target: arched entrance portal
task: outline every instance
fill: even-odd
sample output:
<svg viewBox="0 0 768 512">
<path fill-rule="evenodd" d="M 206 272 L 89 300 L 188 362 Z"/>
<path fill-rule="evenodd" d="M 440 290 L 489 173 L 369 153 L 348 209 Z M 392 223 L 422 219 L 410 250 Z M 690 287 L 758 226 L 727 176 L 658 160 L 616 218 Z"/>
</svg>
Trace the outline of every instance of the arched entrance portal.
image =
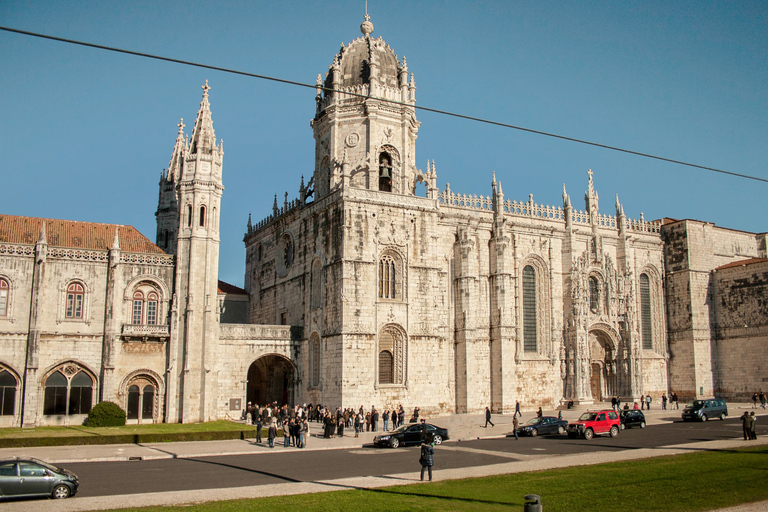
<svg viewBox="0 0 768 512">
<path fill-rule="evenodd" d="M 249 368 L 247 378 L 247 400 L 255 404 L 263 405 L 267 403 L 276 402 L 280 405 L 286 404 L 293 407 L 295 374 L 295 368 L 291 361 L 280 355 L 273 354 L 260 357 Z"/>
<path fill-rule="evenodd" d="M 615 348 L 612 339 L 604 332 L 598 330 L 594 330 L 589 332 L 590 364 L 590 386 L 593 400 L 608 400 L 613 396 L 617 395 L 617 383 L 615 353 Z"/>
</svg>

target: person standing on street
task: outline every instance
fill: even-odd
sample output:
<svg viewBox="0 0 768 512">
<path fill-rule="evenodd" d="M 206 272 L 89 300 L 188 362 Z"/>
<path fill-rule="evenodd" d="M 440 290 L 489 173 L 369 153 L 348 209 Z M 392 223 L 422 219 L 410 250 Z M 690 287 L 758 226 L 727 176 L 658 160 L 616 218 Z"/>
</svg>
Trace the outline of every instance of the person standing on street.
<svg viewBox="0 0 768 512">
<path fill-rule="evenodd" d="M 522 415 L 520 410 L 520 406 L 519 401 L 516 400 L 515 410 L 514 414 L 515 418 L 518 414 L 521 418 Z"/>
<path fill-rule="evenodd" d="M 513 416 L 513 430 L 514 436 L 516 440 L 519 440 L 518 433 L 519 425 L 519 421 L 517 417 L 518 416 Z"/>
<path fill-rule="evenodd" d="M 262 441 L 261 433 L 263 425 L 261 416 L 257 414 L 256 419 L 256 442 L 260 444 Z"/>
<path fill-rule="evenodd" d="M 421 472 L 421 481 L 425 480 L 424 479 L 425 468 L 428 470 L 429 481 L 432 481 L 432 473 L 434 449 L 432 445 L 433 438 L 430 434 L 426 439 L 422 440 L 419 461 L 422 467 Z"/>
<path fill-rule="evenodd" d="M 750 414 L 750 437 L 752 440 L 756 440 L 756 422 L 757 418 L 754 413 L 753 410 Z"/>
<path fill-rule="evenodd" d="M 646 394 L 646 408 L 649 412 L 650 411 L 650 407 L 652 400 L 652 398 L 649 393 L 647 396 Z"/>
<path fill-rule="evenodd" d="M 742 422 L 743 434 L 744 440 L 750 440 L 751 438 L 750 415 L 746 410 L 740 418 L 739 418 Z"/>
<path fill-rule="evenodd" d="M 273 417 L 268 430 L 268 440 L 270 448 L 274 448 L 274 441 L 277 435 L 277 420 Z"/>
<path fill-rule="evenodd" d="M 485 409 L 485 426 L 483 427 L 487 428 L 488 424 L 490 423 L 493 428 L 495 426 L 491 420 L 491 412 L 488 406 Z"/>
</svg>

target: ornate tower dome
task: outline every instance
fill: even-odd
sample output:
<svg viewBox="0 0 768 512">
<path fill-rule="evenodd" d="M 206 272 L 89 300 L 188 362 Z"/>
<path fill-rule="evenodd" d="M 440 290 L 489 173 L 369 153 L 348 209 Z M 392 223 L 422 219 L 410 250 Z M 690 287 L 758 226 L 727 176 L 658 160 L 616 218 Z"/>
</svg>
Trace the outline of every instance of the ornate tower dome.
<svg viewBox="0 0 768 512">
<path fill-rule="evenodd" d="M 347 45 L 342 44 L 325 77 L 317 76 L 316 115 L 312 122 L 316 143 L 316 163 L 314 177 L 316 200 L 344 186 L 406 194 L 413 193 L 416 170 L 414 157 L 416 136 L 419 124 L 415 116 L 415 85 L 413 74 L 409 75 L 405 57 L 401 61 L 381 37 L 372 38 L 373 24 L 367 14 L 360 28 L 363 35 Z"/>
</svg>

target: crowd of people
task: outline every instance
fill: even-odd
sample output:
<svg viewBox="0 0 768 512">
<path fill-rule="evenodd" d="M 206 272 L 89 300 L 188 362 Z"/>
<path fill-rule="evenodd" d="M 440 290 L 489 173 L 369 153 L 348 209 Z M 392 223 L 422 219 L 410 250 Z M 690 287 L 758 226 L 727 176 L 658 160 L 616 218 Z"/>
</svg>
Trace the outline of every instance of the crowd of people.
<svg viewBox="0 0 768 512">
<path fill-rule="evenodd" d="M 354 428 L 356 438 L 362 432 L 378 432 L 382 421 L 384 431 L 394 430 L 405 423 L 406 413 L 402 405 L 391 410 L 387 409 L 382 413 L 373 405 L 368 411 L 362 405 L 357 412 L 351 408 L 342 409 L 338 407 L 334 410 L 320 404 L 304 404 L 291 407 L 284 405 L 280 406 L 275 402 L 262 406 L 248 402 L 246 409 L 241 414 L 247 425 L 256 425 L 256 443 L 262 443 L 262 429 L 267 428 L 267 438 L 270 448 L 273 448 L 278 430 L 282 428 L 285 447 L 294 446 L 300 448 L 305 448 L 310 432 L 309 421 L 320 423 L 323 427 L 323 438 L 343 437 L 345 428 L 349 429 Z M 408 422 L 413 423 L 418 422 L 420 413 L 419 407 L 415 407 Z"/>
<path fill-rule="evenodd" d="M 759 407 L 766 410 L 766 395 L 760 390 L 759 392 L 755 392 L 752 396 L 753 405 L 753 409 L 758 408 L 758 401 L 759 403 Z"/>
</svg>

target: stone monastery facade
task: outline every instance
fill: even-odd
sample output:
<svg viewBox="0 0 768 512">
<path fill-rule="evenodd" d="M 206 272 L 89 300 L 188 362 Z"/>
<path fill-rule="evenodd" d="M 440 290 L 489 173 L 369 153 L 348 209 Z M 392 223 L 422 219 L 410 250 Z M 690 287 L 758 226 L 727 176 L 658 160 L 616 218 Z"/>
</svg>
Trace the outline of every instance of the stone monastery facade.
<svg viewBox="0 0 768 512">
<path fill-rule="evenodd" d="M 677 391 L 681 398 L 707 396 L 742 397 L 760 388 L 766 369 L 765 343 L 768 339 L 768 264 L 765 234 L 737 232 L 696 221 L 628 219 L 618 198 L 601 211 L 593 173 L 587 172 L 584 210 L 576 210 L 565 187 L 559 207 L 507 199 L 494 175 L 487 196 L 469 196 L 438 188 L 435 163 L 416 167 L 415 77 L 381 38 L 372 38 L 373 25 L 366 17 L 361 37 L 340 49 L 324 78 L 318 75 L 315 116 L 312 122 L 316 151 L 315 170 L 296 200 L 273 204 L 271 216 L 247 226 L 245 289 L 218 281 L 219 215 L 224 191 L 223 144 L 215 139 L 207 83 L 190 137 L 180 125 L 170 164 L 160 181 L 155 245 L 131 227 L 0 215 L 0 426 L 80 424 L 93 404 L 109 399 L 127 410 L 129 422 L 199 422 L 238 416 L 245 402 L 318 403 L 336 406 L 420 407 L 425 414 L 481 411 L 512 412 L 517 400 L 525 407 L 556 407 L 568 401 L 594 403 L 619 395 L 625 400 Z"/>
</svg>

